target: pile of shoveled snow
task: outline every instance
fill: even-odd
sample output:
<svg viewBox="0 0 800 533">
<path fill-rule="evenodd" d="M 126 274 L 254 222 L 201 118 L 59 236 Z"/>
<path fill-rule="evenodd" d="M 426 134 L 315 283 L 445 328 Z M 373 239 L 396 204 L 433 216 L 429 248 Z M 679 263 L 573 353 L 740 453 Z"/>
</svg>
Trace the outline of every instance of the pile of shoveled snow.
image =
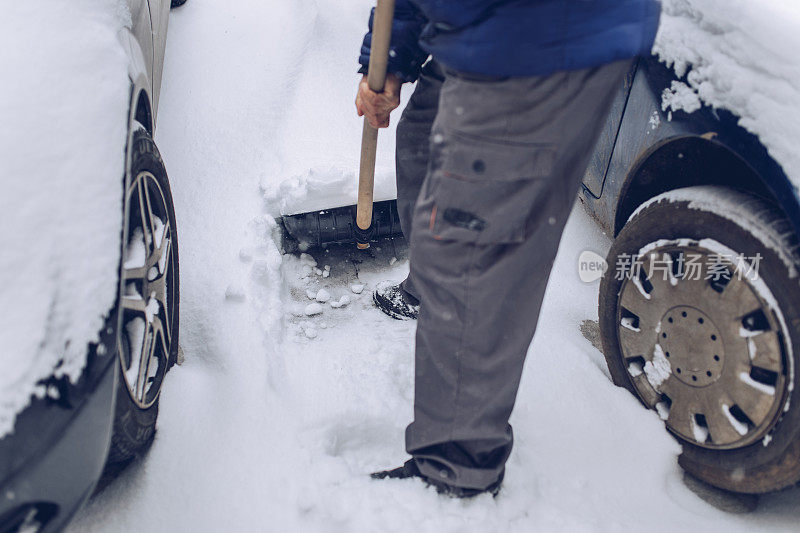
<svg viewBox="0 0 800 533">
<path fill-rule="evenodd" d="M 714 107 L 727 109 L 741 117 L 740 124 L 759 138 L 794 183 L 800 185 L 800 152 L 796 149 L 800 136 L 800 3 L 795 0 L 663 0 L 663 12 L 654 52 L 681 76 L 686 75 L 686 83 L 674 81 L 672 90 L 665 93 L 664 109 L 692 112 L 700 108 L 700 101 Z"/>
<path fill-rule="evenodd" d="M 0 172 L 3 188 L 0 199 L 0 261 L 2 325 L 0 329 L 0 438 L 12 430 L 16 415 L 38 392 L 36 382 L 51 375 L 61 359 L 57 373 L 76 379 L 84 367 L 87 343 L 94 341 L 116 296 L 122 192 L 129 86 L 126 55 L 116 35 L 131 20 L 124 0 L 27 0 L 23 2 L 3 2 L 0 22 L 0 70 L 4 76 L 0 88 L 0 114 L 4 121 L 0 133 Z"/>
<path fill-rule="evenodd" d="M 350 167 L 320 167 L 305 170 L 301 173 L 282 181 L 275 187 L 264 186 L 264 195 L 268 210 L 273 214 L 289 215 L 355 204 L 358 179 L 358 169 Z M 395 177 L 393 170 L 385 168 L 377 171 L 375 177 L 374 202 L 396 199 Z"/>
</svg>

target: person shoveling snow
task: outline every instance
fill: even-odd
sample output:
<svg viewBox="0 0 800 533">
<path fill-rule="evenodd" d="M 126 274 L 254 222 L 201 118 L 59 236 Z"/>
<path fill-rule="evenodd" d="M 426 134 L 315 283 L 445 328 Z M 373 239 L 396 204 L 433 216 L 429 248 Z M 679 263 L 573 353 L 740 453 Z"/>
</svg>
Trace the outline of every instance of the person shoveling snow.
<svg viewBox="0 0 800 533">
<path fill-rule="evenodd" d="M 651 52 L 660 14 L 660 3 L 654 0 L 603 0 L 574 3 L 567 9 L 563 2 L 508 3 L 487 0 L 462 3 L 425 0 L 397 0 L 392 30 L 387 78 L 383 93 L 371 90 L 366 75 L 359 86 L 356 107 L 373 128 L 388 127 L 392 110 L 399 106 L 402 83 L 418 82 L 398 125 L 396 153 L 398 208 L 402 230 L 410 245 L 410 275 L 398 286 L 382 284 L 373 295 L 377 307 L 393 318 L 417 317 L 414 420 L 406 429 L 406 449 L 413 457 L 400 468 L 374 473 L 373 478 L 420 478 L 440 492 L 459 497 L 498 493 L 513 440 L 509 417 L 514 405 L 525 356 L 532 339 L 547 282 L 573 200 L 616 91 L 635 56 Z M 361 73 L 368 73 L 373 17 L 360 54 Z"/>
</svg>

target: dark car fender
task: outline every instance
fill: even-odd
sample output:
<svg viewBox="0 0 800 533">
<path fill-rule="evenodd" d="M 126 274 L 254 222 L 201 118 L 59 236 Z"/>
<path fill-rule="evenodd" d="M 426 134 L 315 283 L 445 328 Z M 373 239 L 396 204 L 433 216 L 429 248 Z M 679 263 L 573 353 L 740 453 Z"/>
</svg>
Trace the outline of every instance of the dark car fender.
<svg viewBox="0 0 800 533">
<path fill-rule="evenodd" d="M 740 126 L 738 117 L 727 111 L 706 106 L 692 113 L 662 110 L 662 94 L 676 78 L 673 71 L 653 57 L 640 59 L 623 87 L 629 91 L 619 95 L 609 118 L 608 132 L 616 130 L 616 137 L 605 133 L 598 142 L 592 164 L 585 179 L 581 198 L 589 212 L 609 235 L 615 236 L 641 203 L 660 193 L 685 186 L 717 184 L 744 190 L 768 199 L 778 205 L 790 220 L 796 231 L 800 230 L 800 207 L 797 190 L 757 137 Z M 600 160 L 608 161 L 603 180 L 599 179 Z M 607 145 L 613 141 L 613 150 Z"/>
<path fill-rule="evenodd" d="M 43 531 L 59 531 L 91 493 L 103 469 L 111 438 L 118 374 L 115 327 L 105 330 L 101 344 L 90 347 L 87 366 L 78 382 L 73 384 L 64 378 L 47 380 L 45 385 L 48 391 L 44 398 L 34 398 L 30 406 L 18 415 L 13 433 L 0 440 L 0 531 L 36 514 L 36 521 L 45 525 Z M 107 346 L 98 353 L 97 346 Z"/>
</svg>

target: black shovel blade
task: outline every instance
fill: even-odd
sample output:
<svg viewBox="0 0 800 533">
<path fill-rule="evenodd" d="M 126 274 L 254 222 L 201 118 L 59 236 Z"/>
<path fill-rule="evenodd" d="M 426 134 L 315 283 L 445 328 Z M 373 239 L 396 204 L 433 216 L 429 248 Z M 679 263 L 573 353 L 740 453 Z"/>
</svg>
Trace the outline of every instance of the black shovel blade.
<svg viewBox="0 0 800 533">
<path fill-rule="evenodd" d="M 402 235 L 395 199 L 374 203 L 372 225 L 366 233 L 358 229 L 356 222 L 356 206 L 352 205 L 307 213 L 283 216 L 279 221 L 283 235 L 281 245 L 285 254 L 320 247 L 328 244 L 364 241 L 375 241 L 381 238 Z"/>
</svg>

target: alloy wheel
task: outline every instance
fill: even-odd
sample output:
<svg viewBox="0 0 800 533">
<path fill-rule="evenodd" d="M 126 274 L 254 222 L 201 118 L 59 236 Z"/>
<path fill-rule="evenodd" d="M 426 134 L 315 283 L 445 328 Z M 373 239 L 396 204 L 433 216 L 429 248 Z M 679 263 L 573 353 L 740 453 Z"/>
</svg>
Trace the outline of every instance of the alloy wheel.
<svg viewBox="0 0 800 533">
<path fill-rule="evenodd" d="M 145 171 L 134 176 L 125 193 L 125 236 L 123 252 L 121 318 L 119 352 L 123 376 L 132 399 L 139 408 L 146 409 L 157 400 L 168 367 L 172 340 L 171 322 L 175 304 L 175 266 L 172 255 L 173 235 L 164 191 L 153 173 Z"/>
</svg>

